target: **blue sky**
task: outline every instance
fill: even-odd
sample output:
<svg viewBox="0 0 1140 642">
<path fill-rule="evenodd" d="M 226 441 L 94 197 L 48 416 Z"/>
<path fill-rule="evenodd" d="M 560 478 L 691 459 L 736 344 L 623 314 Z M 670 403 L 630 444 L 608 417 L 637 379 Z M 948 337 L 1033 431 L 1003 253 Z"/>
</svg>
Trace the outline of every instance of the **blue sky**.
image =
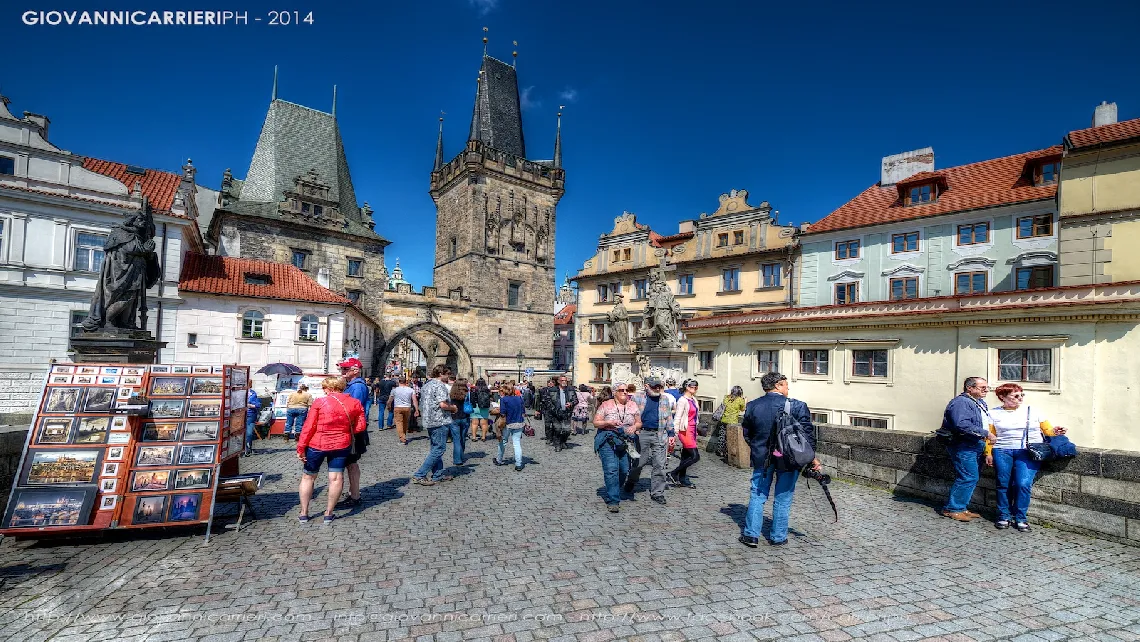
<svg viewBox="0 0 1140 642">
<path fill-rule="evenodd" d="M 515 0 L 438 0 L 394 3 L 244 3 L 251 19 L 285 7 L 314 15 L 313 25 L 202 27 L 24 27 L 19 6 L 0 11 L 0 39 L 8 45 L 0 85 L 16 114 L 28 109 L 51 117 L 51 141 L 76 153 L 174 171 L 192 156 L 201 183 L 216 188 L 225 167 L 244 177 L 268 103 L 274 64 L 280 67 L 279 97 L 326 111 L 334 85 L 338 85 L 338 115 L 359 200 L 377 210 L 377 231 L 389 239 L 388 267 L 397 257 L 416 286 L 431 282 L 434 208 L 427 191 L 440 109 L 446 112 L 445 151 L 449 159 L 462 148 L 470 119 L 484 25 L 490 28 L 490 54 L 508 61 L 516 39 L 528 156 L 539 159 L 551 157 L 557 106 L 566 104 L 563 126 L 567 192 L 558 210 L 557 274 L 575 273 L 624 209 L 663 234 L 676 233 L 678 221 L 715 210 L 719 193 L 747 188 L 751 202 L 770 201 L 784 223 L 818 220 L 877 180 L 881 156 L 932 145 L 940 168 L 1057 144 L 1067 131 L 1088 126 L 1094 106 L 1103 100 L 1118 102 L 1121 119 L 1140 117 L 1140 87 L 1133 46 L 1140 10 L 1135 3 L 937 3 L 606 2 L 590 0 L 556 3 Z M 182 0 L 169 9 L 208 9 Z"/>
</svg>

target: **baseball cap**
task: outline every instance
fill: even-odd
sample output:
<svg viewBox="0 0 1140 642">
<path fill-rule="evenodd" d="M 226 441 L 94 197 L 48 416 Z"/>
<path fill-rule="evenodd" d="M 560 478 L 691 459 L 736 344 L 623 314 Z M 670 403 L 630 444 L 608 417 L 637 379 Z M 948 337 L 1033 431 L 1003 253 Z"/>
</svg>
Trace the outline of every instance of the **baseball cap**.
<svg viewBox="0 0 1140 642">
<path fill-rule="evenodd" d="M 655 376 L 649 376 L 644 379 L 644 383 L 646 387 L 660 387 L 664 385 L 662 381 L 659 377 Z"/>
<path fill-rule="evenodd" d="M 336 365 L 340 368 L 350 368 L 354 367 L 362 370 L 363 366 L 362 362 L 356 358 L 349 358 L 344 361 Z"/>
</svg>

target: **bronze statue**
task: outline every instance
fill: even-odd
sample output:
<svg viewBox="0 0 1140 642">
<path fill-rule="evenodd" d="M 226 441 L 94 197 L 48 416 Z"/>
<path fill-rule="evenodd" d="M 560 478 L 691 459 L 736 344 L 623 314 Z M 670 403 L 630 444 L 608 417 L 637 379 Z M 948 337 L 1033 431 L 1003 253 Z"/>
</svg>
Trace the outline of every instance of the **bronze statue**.
<svg viewBox="0 0 1140 642">
<path fill-rule="evenodd" d="M 109 235 L 104 246 L 104 258 L 88 316 L 82 324 L 85 331 L 92 332 L 103 329 L 124 330 L 146 330 L 146 290 L 155 285 L 160 277 L 161 270 L 155 250 L 155 224 L 145 204 L 141 210 L 133 214 Z"/>
<path fill-rule="evenodd" d="M 610 331 L 611 338 L 613 345 L 613 352 L 629 352 L 630 348 L 628 318 L 628 314 L 622 302 L 624 297 L 620 294 L 614 294 L 615 306 L 606 316 Z"/>
<path fill-rule="evenodd" d="M 642 331 L 640 336 L 644 338 L 651 338 L 656 340 L 656 349 L 679 349 L 681 345 L 678 329 L 681 310 L 668 286 L 659 273 L 653 271 L 650 275 L 650 281 L 646 311 L 646 326 Z"/>
</svg>

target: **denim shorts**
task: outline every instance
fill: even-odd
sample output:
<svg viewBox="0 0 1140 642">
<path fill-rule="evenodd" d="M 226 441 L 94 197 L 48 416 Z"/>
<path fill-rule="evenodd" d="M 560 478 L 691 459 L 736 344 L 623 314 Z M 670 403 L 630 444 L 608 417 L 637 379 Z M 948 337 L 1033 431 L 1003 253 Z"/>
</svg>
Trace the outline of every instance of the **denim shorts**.
<svg viewBox="0 0 1140 642">
<path fill-rule="evenodd" d="M 322 451 L 311 448 L 306 448 L 306 459 L 303 467 L 305 474 L 314 475 L 318 474 L 323 461 L 327 458 L 328 464 L 328 472 L 333 473 L 338 473 L 343 472 L 348 462 L 349 452 L 348 448 L 330 451 Z"/>
</svg>

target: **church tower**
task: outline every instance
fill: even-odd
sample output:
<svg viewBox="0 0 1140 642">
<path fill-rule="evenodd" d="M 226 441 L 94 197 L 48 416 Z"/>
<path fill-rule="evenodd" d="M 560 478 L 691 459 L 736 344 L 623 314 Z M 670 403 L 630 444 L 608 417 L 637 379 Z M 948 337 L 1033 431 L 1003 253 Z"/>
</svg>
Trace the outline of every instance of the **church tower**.
<svg viewBox="0 0 1140 642">
<path fill-rule="evenodd" d="M 479 338 L 473 351 L 498 365 L 513 364 L 519 349 L 524 353 L 526 365 L 545 370 L 551 360 L 555 279 L 554 235 L 557 205 L 564 192 L 564 172 L 561 166 L 560 123 L 556 136 L 553 160 L 528 160 L 524 143 L 519 90 L 515 66 L 483 54 L 469 134 L 464 150 L 448 162 L 444 162 L 442 128 L 438 141 L 429 192 L 437 208 L 434 284 L 442 294 L 458 290 L 481 315 Z"/>
</svg>

